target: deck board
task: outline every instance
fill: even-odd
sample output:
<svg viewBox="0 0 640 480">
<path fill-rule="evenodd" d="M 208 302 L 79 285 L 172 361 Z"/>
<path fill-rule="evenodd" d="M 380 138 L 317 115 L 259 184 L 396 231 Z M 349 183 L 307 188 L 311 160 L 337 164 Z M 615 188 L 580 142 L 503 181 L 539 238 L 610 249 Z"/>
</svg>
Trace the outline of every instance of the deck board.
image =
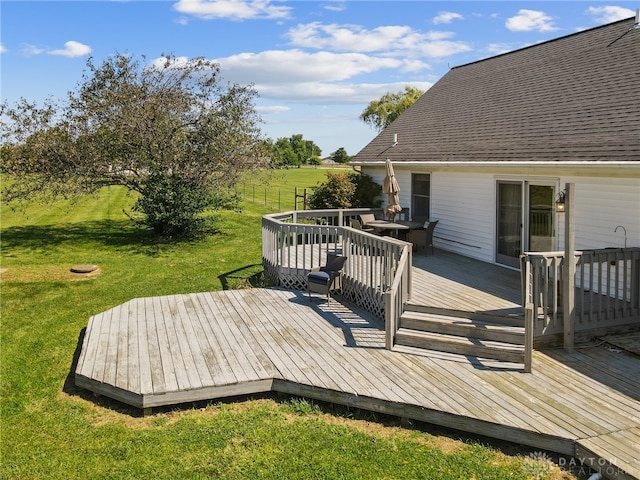
<svg viewBox="0 0 640 480">
<path fill-rule="evenodd" d="M 137 351 L 138 355 L 131 363 L 131 369 L 133 370 L 137 368 L 139 379 L 138 387 L 140 392 L 144 394 L 149 393 L 153 391 L 153 383 L 151 371 L 150 349 L 149 348 L 147 328 L 146 303 L 146 299 L 135 299 L 136 308 L 136 317 L 135 324 L 137 328 L 135 333 L 138 337 L 133 339 L 137 346 Z M 130 329 L 130 333 L 134 335 L 134 330 Z M 130 388 L 131 392 L 137 390 Z"/>
<path fill-rule="evenodd" d="M 634 459 L 640 458 L 640 358 L 596 344 L 569 354 L 560 350 L 535 351 L 533 373 L 525 374 L 515 366 L 478 363 L 439 355 L 415 355 L 385 350 L 383 322 L 350 305 L 314 295 L 310 302 L 306 293 L 273 288 L 197 293 L 133 300 L 89 319 L 76 369 L 77 385 L 142 408 L 274 390 L 402 416 L 565 454 L 615 461 L 627 473 L 625 478 L 640 478 L 640 469 Z M 503 311 L 513 310 L 518 289 L 496 290 L 478 298 L 476 305 Z M 474 285 L 456 286 L 461 298 L 469 296 Z M 434 269 L 428 275 L 439 275 Z M 415 290 L 418 297 L 425 293 Z"/>
<path fill-rule="evenodd" d="M 237 378 L 224 352 L 226 344 L 222 344 L 223 336 L 217 335 L 213 327 L 215 323 L 211 321 L 212 313 L 209 307 L 206 299 L 206 295 L 199 295 L 191 294 L 190 297 L 194 306 L 194 311 L 202 336 L 201 341 L 206 343 L 203 359 L 207 364 L 211 372 L 214 385 L 229 385 L 237 383 Z"/>
<path fill-rule="evenodd" d="M 522 313 L 521 303 L 520 273 L 515 271 L 438 250 L 434 255 L 414 254 L 412 276 L 413 293 L 410 303 L 428 305 L 441 308 L 458 309 L 462 306 L 469 311 L 490 311 L 501 314 Z"/>
</svg>

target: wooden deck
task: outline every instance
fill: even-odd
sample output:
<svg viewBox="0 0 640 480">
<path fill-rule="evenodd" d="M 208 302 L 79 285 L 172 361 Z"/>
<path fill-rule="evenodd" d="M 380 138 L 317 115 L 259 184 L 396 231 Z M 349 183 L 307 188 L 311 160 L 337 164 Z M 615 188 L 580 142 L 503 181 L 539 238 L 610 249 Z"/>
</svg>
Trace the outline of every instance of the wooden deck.
<svg viewBox="0 0 640 480">
<path fill-rule="evenodd" d="M 276 289 L 250 289 L 135 299 L 89 319 L 76 369 L 76 382 L 79 386 L 143 409 L 160 406 L 260 392 L 277 391 L 400 416 L 574 456 L 597 467 L 607 459 L 612 478 L 640 478 L 640 358 L 598 344 L 578 349 L 571 356 L 557 350 L 535 352 L 533 374 L 523 374 L 520 369 L 428 356 L 410 355 L 384 350 L 384 326 L 371 316 L 334 300 L 314 296 L 310 304 L 305 292 Z M 505 297 L 505 305 L 498 308 L 512 308 Z"/>
<path fill-rule="evenodd" d="M 480 311 L 501 315 L 523 315 L 520 272 L 447 252 L 438 250 L 435 255 L 414 254 L 413 259 L 412 280 L 413 290 L 410 303 L 455 310 Z"/>
<path fill-rule="evenodd" d="M 136 299 L 90 318 L 76 369 L 76 385 L 142 409 L 245 394 L 277 391 L 409 418 L 522 444 L 571 456 L 602 471 L 609 478 L 640 478 L 640 357 L 603 342 L 582 346 L 570 355 L 560 350 L 534 351 L 533 373 L 522 373 L 521 366 L 437 354 L 420 356 L 385 350 L 384 325 L 372 316 L 334 299 L 329 303 L 321 296 L 313 296 L 311 303 L 304 292 L 281 289 L 247 289 Z M 520 314 L 519 273 L 445 253 L 439 252 L 434 256 L 414 256 L 412 301 L 442 308 L 493 311 L 500 314 Z"/>
</svg>

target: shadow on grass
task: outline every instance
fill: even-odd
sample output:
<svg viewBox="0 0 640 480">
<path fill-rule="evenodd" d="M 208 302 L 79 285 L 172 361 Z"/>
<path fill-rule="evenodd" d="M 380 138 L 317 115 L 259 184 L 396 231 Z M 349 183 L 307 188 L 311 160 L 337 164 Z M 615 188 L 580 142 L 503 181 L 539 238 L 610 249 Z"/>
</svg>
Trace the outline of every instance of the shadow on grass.
<svg viewBox="0 0 640 480">
<path fill-rule="evenodd" d="M 264 272 L 262 264 L 251 264 L 231 271 L 220 274 L 218 277 L 224 290 L 247 288 L 263 288 L 273 286 Z"/>
<path fill-rule="evenodd" d="M 159 255 L 160 249 L 201 240 L 204 237 L 165 238 L 159 236 L 149 229 L 135 225 L 129 220 L 116 221 L 110 220 L 101 220 L 53 225 L 21 226 L 10 227 L 2 230 L 2 241 L 3 255 L 12 257 L 12 250 L 18 249 L 22 252 L 26 251 L 36 252 L 49 248 L 72 244 L 87 245 L 96 244 L 127 252 L 153 256 Z M 206 233 L 220 233 L 213 230 Z"/>
</svg>

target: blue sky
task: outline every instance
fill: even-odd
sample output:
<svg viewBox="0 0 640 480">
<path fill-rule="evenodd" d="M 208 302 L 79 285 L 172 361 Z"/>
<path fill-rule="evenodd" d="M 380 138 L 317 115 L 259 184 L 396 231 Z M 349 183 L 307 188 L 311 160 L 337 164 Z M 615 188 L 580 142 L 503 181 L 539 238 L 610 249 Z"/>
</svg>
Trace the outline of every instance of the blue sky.
<svg viewBox="0 0 640 480">
<path fill-rule="evenodd" d="M 262 132 L 273 139 L 299 134 L 319 145 L 326 156 L 342 146 L 353 156 L 377 134 L 358 118 L 369 102 L 388 92 L 401 91 L 406 84 L 426 90 L 453 67 L 635 15 L 640 1 L 445 1 L 278 1 L 274 0 L 74 1 L 1 1 L 0 6 L 0 90 L 2 99 L 14 103 L 21 97 L 41 103 L 47 96 L 62 98 L 80 82 L 89 55 L 98 63 L 115 52 L 147 56 L 151 61 L 165 52 L 188 58 L 200 56 L 219 62 L 224 80 L 244 84 L 254 84 L 260 95 L 255 104 L 263 119 Z"/>
</svg>

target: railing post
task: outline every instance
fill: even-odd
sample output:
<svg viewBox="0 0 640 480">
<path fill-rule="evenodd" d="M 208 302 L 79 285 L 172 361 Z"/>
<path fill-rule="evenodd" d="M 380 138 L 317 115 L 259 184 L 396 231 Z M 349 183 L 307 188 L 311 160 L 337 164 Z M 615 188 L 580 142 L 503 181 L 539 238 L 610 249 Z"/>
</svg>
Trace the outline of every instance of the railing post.
<svg viewBox="0 0 640 480">
<path fill-rule="evenodd" d="M 408 250 L 409 254 L 409 258 L 408 263 L 409 267 L 407 273 L 408 282 L 407 293 L 407 299 L 411 299 L 412 295 L 412 288 L 413 282 L 412 278 L 413 274 L 412 271 L 414 270 L 410 267 L 413 265 L 413 261 L 412 256 L 413 248 L 409 246 Z"/>
<path fill-rule="evenodd" d="M 383 294 L 385 309 L 385 348 L 390 351 L 393 347 L 393 340 L 395 332 L 395 317 L 396 317 L 394 309 L 392 292 L 388 291 Z"/>
<path fill-rule="evenodd" d="M 630 302 L 632 310 L 632 314 L 638 314 L 638 310 L 640 307 L 640 259 L 638 256 L 638 252 L 631 252 L 631 278 L 630 287 L 631 291 L 630 296 Z"/>
<path fill-rule="evenodd" d="M 574 183 L 566 183 L 565 208 L 565 246 L 563 270 L 563 306 L 564 350 L 569 353 L 573 353 L 574 343 L 575 298 L 575 237 L 574 210 L 575 200 L 574 187 Z"/>
<path fill-rule="evenodd" d="M 534 334 L 533 330 L 534 308 L 532 303 L 527 303 L 525 309 L 525 328 L 524 351 L 524 369 L 525 373 L 531 373 L 532 369 L 533 343 Z"/>
</svg>

